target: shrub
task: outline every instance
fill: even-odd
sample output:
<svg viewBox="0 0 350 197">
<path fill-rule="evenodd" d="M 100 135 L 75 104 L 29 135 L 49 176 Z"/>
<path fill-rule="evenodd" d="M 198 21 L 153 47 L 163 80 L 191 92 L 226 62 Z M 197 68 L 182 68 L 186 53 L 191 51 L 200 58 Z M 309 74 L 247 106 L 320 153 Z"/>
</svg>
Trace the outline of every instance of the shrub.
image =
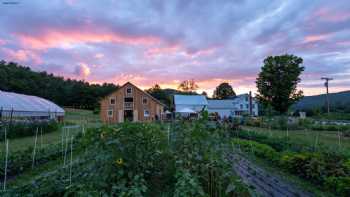
<svg viewBox="0 0 350 197">
<path fill-rule="evenodd" d="M 247 152 L 251 151 L 253 153 L 258 157 L 266 159 L 270 161 L 274 161 L 278 160 L 279 156 L 277 152 L 271 147 L 267 145 L 258 143 L 250 140 L 234 139 L 232 141 L 233 145 L 239 145 L 240 148 L 244 150 L 243 151 Z"/>
<path fill-rule="evenodd" d="M 326 188 L 327 189 L 334 192 L 339 195 L 342 196 L 350 196 L 350 177 L 329 177 L 325 179 L 325 184 L 324 184 Z"/>
</svg>

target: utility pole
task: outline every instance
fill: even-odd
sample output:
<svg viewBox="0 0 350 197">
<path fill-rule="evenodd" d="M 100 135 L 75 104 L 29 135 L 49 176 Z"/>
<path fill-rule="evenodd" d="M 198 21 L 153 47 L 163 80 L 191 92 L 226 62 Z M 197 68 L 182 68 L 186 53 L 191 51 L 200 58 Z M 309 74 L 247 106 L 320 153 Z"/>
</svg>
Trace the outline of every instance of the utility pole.
<svg viewBox="0 0 350 197">
<path fill-rule="evenodd" d="M 328 88 L 329 86 L 329 81 L 332 80 L 333 80 L 333 78 L 323 77 L 322 76 L 321 80 L 325 80 L 325 83 L 324 84 L 326 88 L 326 95 L 327 109 L 328 116 L 330 112 L 330 108 L 329 95 L 328 96 L 329 92 Z"/>
</svg>

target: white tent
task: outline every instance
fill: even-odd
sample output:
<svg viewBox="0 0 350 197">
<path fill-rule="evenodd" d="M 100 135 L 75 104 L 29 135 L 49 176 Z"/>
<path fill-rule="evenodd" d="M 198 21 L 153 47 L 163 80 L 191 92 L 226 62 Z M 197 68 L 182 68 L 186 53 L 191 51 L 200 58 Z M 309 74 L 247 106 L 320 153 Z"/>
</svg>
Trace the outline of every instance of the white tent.
<svg viewBox="0 0 350 197">
<path fill-rule="evenodd" d="M 2 117 L 8 116 L 19 117 L 48 117 L 53 118 L 59 116 L 64 116 L 64 110 L 60 107 L 54 103 L 45 99 L 35 96 L 31 96 L 27 95 L 8 92 L 0 91 L 0 112 Z"/>
<path fill-rule="evenodd" d="M 182 108 L 184 109 L 180 109 L 176 112 L 181 113 L 197 113 L 197 112 L 189 108 Z"/>
</svg>

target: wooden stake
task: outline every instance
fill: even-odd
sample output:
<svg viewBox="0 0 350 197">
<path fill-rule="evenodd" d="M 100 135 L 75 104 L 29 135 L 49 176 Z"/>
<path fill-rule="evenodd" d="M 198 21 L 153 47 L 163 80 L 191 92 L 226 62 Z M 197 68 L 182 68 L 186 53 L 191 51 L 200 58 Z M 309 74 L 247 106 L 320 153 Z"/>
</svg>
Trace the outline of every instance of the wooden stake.
<svg viewBox="0 0 350 197">
<path fill-rule="evenodd" d="M 34 147 L 32 157 L 32 170 L 34 168 L 35 160 L 36 148 L 37 144 L 38 132 L 38 127 L 36 130 L 36 134 Z"/>
<path fill-rule="evenodd" d="M 6 148 L 5 163 L 4 176 L 3 191 L 7 190 L 6 189 L 7 173 L 8 158 L 9 146 L 8 148 L 9 140 L 6 140 Z"/>
<path fill-rule="evenodd" d="M 73 136 L 71 136 L 71 142 L 70 147 L 71 151 L 70 158 L 70 187 L 71 185 L 72 180 L 71 182 L 72 173 L 72 164 L 73 166 L 72 161 L 73 157 L 72 159 L 73 151 Z"/>
<path fill-rule="evenodd" d="M 40 131 L 41 131 L 40 144 L 40 149 L 42 149 L 43 141 L 43 132 L 41 127 Z"/>
</svg>

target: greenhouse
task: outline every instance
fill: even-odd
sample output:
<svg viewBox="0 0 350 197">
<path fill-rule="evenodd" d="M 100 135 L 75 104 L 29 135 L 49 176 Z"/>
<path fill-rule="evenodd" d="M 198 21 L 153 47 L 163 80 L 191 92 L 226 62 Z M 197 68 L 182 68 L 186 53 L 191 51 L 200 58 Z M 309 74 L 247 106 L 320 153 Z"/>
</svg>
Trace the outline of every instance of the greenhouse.
<svg viewBox="0 0 350 197">
<path fill-rule="evenodd" d="M 62 120 L 65 112 L 61 107 L 50 101 L 39 97 L 9 92 L 0 91 L 0 121 L 11 119 L 29 119 L 34 120 L 41 119 L 39 120 L 47 119 L 51 119 Z"/>
</svg>

